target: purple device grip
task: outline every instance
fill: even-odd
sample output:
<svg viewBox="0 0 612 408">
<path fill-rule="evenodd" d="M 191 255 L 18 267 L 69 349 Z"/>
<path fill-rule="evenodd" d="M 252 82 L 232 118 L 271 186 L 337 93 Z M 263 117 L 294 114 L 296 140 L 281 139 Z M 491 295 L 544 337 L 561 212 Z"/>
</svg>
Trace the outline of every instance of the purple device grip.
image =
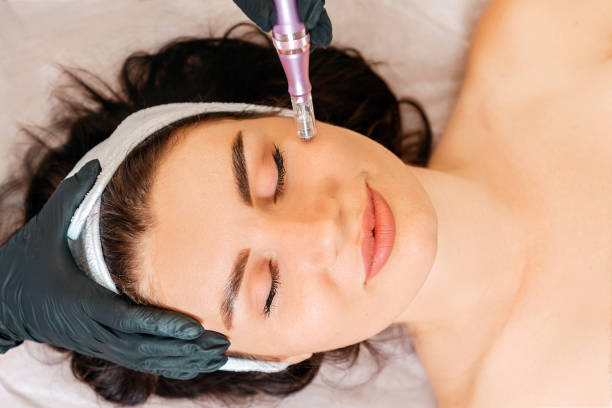
<svg viewBox="0 0 612 408">
<path fill-rule="evenodd" d="M 279 57 L 288 81 L 288 90 L 291 95 L 295 97 L 305 96 L 310 93 L 312 88 L 309 79 L 309 48 L 303 52 L 288 55 L 279 53 Z M 297 0 L 274 0 L 277 17 L 276 25 L 274 26 L 272 31 L 278 35 L 290 35 L 305 29 L 304 25 L 300 20 L 297 7 Z"/>
</svg>

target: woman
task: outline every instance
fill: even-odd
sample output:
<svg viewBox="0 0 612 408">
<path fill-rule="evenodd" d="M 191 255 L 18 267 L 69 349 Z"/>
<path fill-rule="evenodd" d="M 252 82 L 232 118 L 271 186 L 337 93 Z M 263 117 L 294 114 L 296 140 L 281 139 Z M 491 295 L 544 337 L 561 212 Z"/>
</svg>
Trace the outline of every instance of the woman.
<svg viewBox="0 0 612 408">
<path fill-rule="evenodd" d="M 115 284 L 132 296 L 191 314 L 231 339 L 230 353 L 254 354 L 257 358 L 290 362 L 289 378 L 309 373 L 322 352 L 360 342 L 392 323 L 406 323 L 441 406 L 513 406 L 602 405 L 609 401 L 608 369 L 610 360 L 610 295 L 612 195 L 609 190 L 611 145 L 604 135 L 609 123 L 610 46 L 601 39 L 609 38 L 610 6 L 592 1 L 569 10 L 553 9 L 541 1 L 494 1 L 478 25 L 462 92 L 450 123 L 426 168 L 407 166 L 380 145 L 349 130 L 321 123 L 319 137 L 309 145 L 298 144 L 288 119 L 271 117 L 241 120 L 217 120 L 190 124 L 168 131 L 169 147 L 159 151 L 155 176 L 151 181 L 147 208 L 157 221 L 145 226 L 139 244 L 118 255 L 117 262 L 137 259 L 138 267 L 113 267 Z M 363 235 L 357 235 L 369 187 L 382 196 L 392 211 L 396 232 L 391 254 L 377 274 L 366 282 L 358 244 Z M 231 324 L 218 311 L 222 289 L 237 253 L 249 258 Z M 251 190 L 251 207 L 242 203 L 232 182 L 231 149 L 244 151 Z M 134 172 L 126 171 L 106 193 L 107 236 L 112 237 L 112 222 L 135 217 L 111 212 L 130 210 L 127 206 L 112 207 L 134 188 L 121 189 L 120 181 Z M 117 368 L 98 363 L 99 371 L 91 370 L 92 360 L 76 358 L 76 366 L 87 380 L 117 382 Z M 271 384 L 273 375 L 211 373 L 208 379 L 218 378 L 217 390 L 227 391 L 244 375 L 253 383 Z M 182 383 L 163 382 L 152 385 L 159 394 L 176 393 Z M 570 170 L 567 159 L 585 158 L 585 145 L 598 148 Z M 285 164 L 285 191 L 274 200 L 282 172 L 279 162 Z M 147 95 L 143 100 L 155 104 L 174 100 Z M 578 110 L 574 102 L 579 92 L 585 92 Z M 202 183 L 202 176 L 214 175 L 214 183 Z M 113 242 L 107 242 L 105 255 L 113 253 Z M 57 182 L 70 168 L 58 169 Z M 577 142 L 576 135 L 589 138 L 589 143 Z M 141 386 L 157 380 L 141 377 Z M 198 394 L 187 386 L 183 395 Z"/>
<path fill-rule="evenodd" d="M 109 135 L 130 114 L 143 108 L 171 102 L 200 101 L 248 102 L 274 106 L 290 106 L 285 76 L 271 43 L 261 34 L 251 32 L 244 35 L 260 44 L 229 38 L 235 33 L 231 29 L 224 39 L 183 40 L 171 43 L 153 55 L 137 54 L 126 60 L 121 73 L 122 89 L 108 96 L 108 90 L 92 80 L 74 77 L 89 100 L 68 100 L 56 131 L 70 133 L 69 139 L 58 149 L 41 151 L 42 158 L 31 181 L 27 179 L 26 220 L 37 213 L 58 184 L 85 153 Z M 368 136 L 398 153 L 403 150 L 405 160 L 423 165 L 429 153 L 430 133 L 426 122 L 415 124 L 423 130 L 409 135 L 401 135 L 398 102 L 382 79 L 374 73 L 355 50 L 317 49 L 311 56 L 311 82 L 320 90 L 314 95 L 318 117 L 327 122 L 342 125 Z M 169 397 L 205 395 L 228 399 L 250 396 L 262 392 L 274 395 L 282 395 L 302 389 L 316 374 L 325 353 L 319 353 L 301 364 L 294 364 L 286 371 L 278 374 L 218 372 L 203 374 L 191 381 L 178 381 L 134 371 L 106 361 L 73 353 L 73 368 L 77 377 L 83 379 L 108 400 L 125 403 L 143 402 L 152 392 Z M 147 140 L 148 144 L 133 152 L 118 171 L 103 198 L 102 233 L 105 259 L 118 288 L 137 302 L 167 306 L 162 300 L 148 295 L 142 284 L 147 279 L 135 269 L 125 265 L 133 264 L 134 237 L 146 217 L 141 208 L 155 193 L 135 186 L 146 186 L 168 156 L 167 151 L 176 144 L 176 125 Z M 257 175 L 252 167 L 252 132 L 244 130 L 242 138 L 251 184 L 255 176 L 270 179 L 273 175 Z M 343 361 L 356 358 L 360 346 L 354 345 L 326 354 L 327 358 Z M 191 120 L 193 126 L 222 123 L 221 119 L 240 118 L 235 114 L 226 114 L 222 117 Z M 206 150 L 212 155 L 210 159 L 231 157 L 231 144 L 223 151 L 212 150 L 212 143 Z M 285 156 L 287 191 L 292 181 L 289 158 Z M 226 191 L 235 199 L 234 182 L 231 178 Z M 217 171 L 232 177 L 232 167 L 219 167 Z M 252 354 L 249 350 L 234 349 L 228 354 L 233 355 Z M 94 109 L 82 112 L 88 101 L 98 105 Z M 266 168 L 276 163 L 272 148 Z M 234 143 L 236 134 L 225 136 L 225 141 Z M 206 161 L 205 152 L 198 152 L 197 159 Z M 236 55 L 257 64 L 246 65 Z M 189 122 L 184 122 L 179 132 L 186 130 Z M 184 270 L 178 264 L 169 271 Z M 210 293 L 201 292 L 200 296 L 212 298 Z M 209 323 L 200 320 L 210 333 Z M 206 214 L 202 206 L 195 213 Z M 259 200 L 252 189 L 252 198 Z M 239 317 L 236 304 L 235 320 Z M 400 142 L 407 146 L 400 150 Z M 183 311 L 199 319 L 194 313 Z M 213 232 L 212 225 L 205 229 Z"/>
</svg>

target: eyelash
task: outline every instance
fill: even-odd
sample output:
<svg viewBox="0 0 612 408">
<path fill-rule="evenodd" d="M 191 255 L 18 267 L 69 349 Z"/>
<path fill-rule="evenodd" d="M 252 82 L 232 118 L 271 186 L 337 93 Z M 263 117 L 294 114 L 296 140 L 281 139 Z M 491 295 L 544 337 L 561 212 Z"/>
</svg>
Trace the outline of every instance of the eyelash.
<svg viewBox="0 0 612 408">
<path fill-rule="evenodd" d="M 264 313 L 267 319 L 269 317 L 271 310 L 272 303 L 277 292 L 278 286 L 280 285 L 279 274 L 278 266 L 271 261 L 270 259 L 269 263 L 269 267 L 272 279 L 271 289 L 268 296 L 264 310 Z"/>
<path fill-rule="evenodd" d="M 285 189 L 285 180 L 286 170 L 284 164 L 284 156 L 280 151 L 278 146 L 274 144 L 274 150 L 273 157 L 277 167 L 278 173 L 278 178 L 277 187 L 274 196 L 274 203 L 276 203 L 276 199 L 282 195 Z M 271 288 L 264 309 L 264 315 L 268 318 L 271 312 L 272 303 L 276 295 L 279 285 L 280 285 L 278 265 L 273 263 L 271 259 L 269 262 L 269 268 L 272 280 Z"/>
<path fill-rule="evenodd" d="M 281 196 L 285 189 L 285 178 L 286 170 L 284 164 L 284 156 L 279 150 L 278 146 L 274 144 L 274 150 L 273 157 L 277 167 L 278 173 L 278 178 L 277 187 L 275 192 L 273 201 L 276 203 L 277 198 Z"/>
</svg>

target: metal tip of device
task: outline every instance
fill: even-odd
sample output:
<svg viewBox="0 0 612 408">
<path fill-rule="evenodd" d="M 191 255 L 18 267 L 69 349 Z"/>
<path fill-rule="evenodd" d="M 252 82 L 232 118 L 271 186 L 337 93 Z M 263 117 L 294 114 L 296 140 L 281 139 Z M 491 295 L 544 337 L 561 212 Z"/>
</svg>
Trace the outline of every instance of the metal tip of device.
<svg viewBox="0 0 612 408">
<path fill-rule="evenodd" d="M 316 128 L 306 128 L 302 129 L 298 128 L 298 136 L 303 140 L 307 142 L 311 140 L 316 136 L 317 132 L 316 133 Z"/>
<path fill-rule="evenodd" d="M 314 110 L 311 95 L 309 94 L 304 96 L 298 97 L 291 96 L 292 105 L 297 125 L 297 133 L 300 138 L 305 141 L 309 141 L 316 136 L 317 132 L 315 124 Z"/>
</svg>

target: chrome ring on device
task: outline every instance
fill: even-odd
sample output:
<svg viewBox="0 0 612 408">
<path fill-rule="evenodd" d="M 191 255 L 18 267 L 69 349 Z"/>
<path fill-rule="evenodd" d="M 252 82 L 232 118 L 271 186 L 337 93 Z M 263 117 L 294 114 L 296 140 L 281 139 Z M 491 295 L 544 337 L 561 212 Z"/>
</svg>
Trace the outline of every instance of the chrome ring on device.
<svg viewBox="0 0 612 408">
<path fill-rule="evenodd" d="M 302 38 L 306 36 L 306 30 L 305 28 L 301 30 L 300 31 L 289 34 L 283 34 L 277 33 L 273 31 L 272 34 L 273 38 L 279 41 L 297 40 Z"/>
</svg>

